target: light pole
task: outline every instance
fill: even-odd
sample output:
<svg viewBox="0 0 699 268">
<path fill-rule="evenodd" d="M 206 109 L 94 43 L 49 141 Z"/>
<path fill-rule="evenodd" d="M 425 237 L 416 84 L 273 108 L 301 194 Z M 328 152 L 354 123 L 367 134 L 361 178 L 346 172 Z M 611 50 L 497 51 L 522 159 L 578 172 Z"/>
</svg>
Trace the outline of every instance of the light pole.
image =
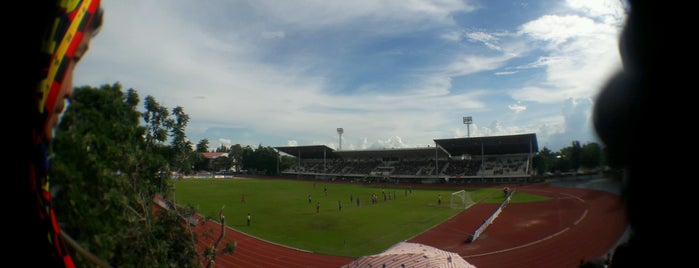
<svg viewBox="0 0 699 268">
<path fill-rule="evenodd" d="M 342 135 L 344 131 L 344 129 L 342 128 L 337 128 L 337 132 L 339 136 L 339 142 L 338 151 L 341 150 L 342 142 Z"/>
<path fill-rule="evenodd" d="M 467 137 L 470 137 L 470 126 L 472 123 L 472 117 L 470 116 L 466 116 L 464 117 L 463 118 L 463 124 L 466 124 L 467 126 Z"/>
</svg>

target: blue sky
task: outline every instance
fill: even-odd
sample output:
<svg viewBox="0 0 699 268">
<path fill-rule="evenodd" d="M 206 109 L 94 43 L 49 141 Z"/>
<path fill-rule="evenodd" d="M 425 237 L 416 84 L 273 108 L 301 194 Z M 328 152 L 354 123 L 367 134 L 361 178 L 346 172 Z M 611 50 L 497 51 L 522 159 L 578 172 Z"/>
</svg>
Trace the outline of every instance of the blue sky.
<svg viewBox="0 0 699 268">
<path fill-rule="evenodd" d="M 618 38 L 626 17 L 621 1 L 591 0 L 568 1 L 552 0 L 520 1 L 395 0 L 322 1 L 314 0 L 254 0 L 166 1 L 103 0 L 105 24 L 76 70 L 74 86 L 121 83 L 124 89 L 134 88 L 144 100 L 149 95 L 170 109 L 180 105 L 190 117 L 186 135 L 194 144 L 208 138 L 210 148 L 235 144 L 258 146 L 326 145 L 339 150 L 340 139 L 336 128 L 343 128 L 341 150 L 426 147 L 434 145 L 433 139 L 536 133 L 540 148 L 546 147 L 554 151 L 570 146 L 572 141 L 599 142 L 591 122 L 591 114 L 598 91 L 613 72 L 622 67 L 618 51 Z M 467 127 L 462 121 L 463 116 L 471 116 L 474 123 Z"/>
</svg>

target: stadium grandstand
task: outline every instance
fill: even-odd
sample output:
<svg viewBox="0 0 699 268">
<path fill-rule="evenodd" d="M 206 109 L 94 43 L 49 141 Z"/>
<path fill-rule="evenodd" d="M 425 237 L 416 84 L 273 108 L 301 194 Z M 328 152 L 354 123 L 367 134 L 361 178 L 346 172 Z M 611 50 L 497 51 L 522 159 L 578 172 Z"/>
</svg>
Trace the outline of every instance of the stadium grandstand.
<svg viewBox="0 0 699 268">
<path fill-rule="evenodd" d="M 514 135 L 441 139 L 434 139 L 434 146 L 414 148 L 359 150 L 335 150 L 324 145 L 274 147 L 280 152 L 296 158 L 296 163 L 288 169 L 280 171 L 282 176 L 306 179 L 322 179 L 369 182 L 415 183 L 481 184 L 518 183 L 530 182 L 533 173 L 532 160 L 539 150 L 535 133 Z"/>
</svg>

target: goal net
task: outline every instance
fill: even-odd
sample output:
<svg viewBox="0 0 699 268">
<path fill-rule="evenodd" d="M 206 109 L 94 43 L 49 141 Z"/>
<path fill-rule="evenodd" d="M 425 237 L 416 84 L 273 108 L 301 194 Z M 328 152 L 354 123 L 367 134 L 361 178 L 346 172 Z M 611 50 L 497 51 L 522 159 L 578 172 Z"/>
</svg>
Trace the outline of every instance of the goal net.
<svg viewBox="0 0 699 268">
<path fill-rule="evenodd" d="M 475 203 L 471 198 L 470 193 L 464 190 L 459 190 L 461 191 L 454 192 L 451 194 L 450 207 L 453 208 L 464 209 Z"/>
</svg>

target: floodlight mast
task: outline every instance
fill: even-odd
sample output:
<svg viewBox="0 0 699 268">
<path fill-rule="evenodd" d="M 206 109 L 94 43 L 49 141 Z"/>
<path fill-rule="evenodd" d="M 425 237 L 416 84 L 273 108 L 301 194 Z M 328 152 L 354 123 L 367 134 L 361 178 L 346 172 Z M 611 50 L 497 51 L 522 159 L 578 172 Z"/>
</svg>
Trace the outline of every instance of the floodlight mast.
<svg viewBox="0 0 699 268">
<path fill-rule="evenodd" d="M 339 142 L 338 151 L 341 150 L 342 142 L 342 135 L 344 131 L 344 129 L 342 128 L 337 128 L 337 132 L 339 136 Z"/>
<path fill-rule="evenodd" d="M 467 126 L 467 137 L 470 137 L 470 126 L 472 123 L 472 116 L 467 116 L 463 117 L 463 124 L 466 124 Z"/>
</svg>

